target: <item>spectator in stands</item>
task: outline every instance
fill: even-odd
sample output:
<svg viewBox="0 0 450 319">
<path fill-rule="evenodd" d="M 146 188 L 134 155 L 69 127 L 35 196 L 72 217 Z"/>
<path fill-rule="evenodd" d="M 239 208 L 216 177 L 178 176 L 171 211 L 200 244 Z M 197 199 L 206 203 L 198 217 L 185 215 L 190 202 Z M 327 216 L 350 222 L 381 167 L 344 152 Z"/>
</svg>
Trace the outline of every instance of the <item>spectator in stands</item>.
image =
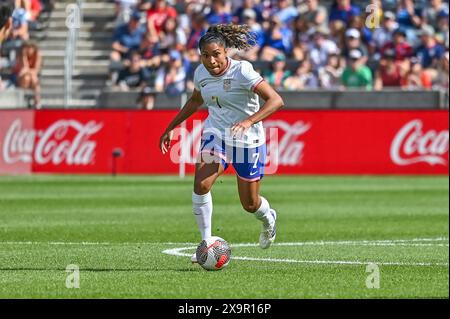
<svg viewBox="0 0 450 319">
<path fill-rule="evenodd" d="M 265 61 L 272 61 L 275 56 L 280 55 L 290 55 L 292 50 L 293 34 L 291 30 L 287 27 L 283 26 L 278 16 L 273 15 L 270 20 L 270 27 L 266 31 L 264 35 L 264 39 L 263 46 L 261 54 L 261 59 Z"/>
<path fill-rule="evenodd" d="M 9 3 L 4 3 L 0 2 L 0 46 L 4 40 L 8 37 L 13 25 L 12 19 L 11 14 L 12 16 L 13 9 L 12 5 Z"/>
<path fill-rule="evenodd" d="M 202 13 L 195 13 L 192 18 L 192 29 L 188 37 L 187 41 L 186 48 L 188 52 L 189 60 L 193 62 L 199 61 L 198 46 L 200 38 L 205 34 L 207 29 L 206 26 L 206 21 Z"/>
<path fill-rule="evenodd" d="M 176 18 L 168 17 L 163 24 L 161 32 L 159 34 L 159 48 L 164 52 L 168 52 L 171 48 L 175 49 L 179 51 L 183 50 L 187 42 L 186 35 L 181 28 L 179 28 Z"/>
<path fill-rule="evenodd" d="M 261 10 L 260 6 L 256 5 L 255 0 L 243 0 L 241 6 L 236 9 L 233 15 L 233 22 L 237 24 L 241 24 L 245 23 L 245 19 L 244 12 L 252 9 L 255 14 L 255 19 L 257 23 L 259 23 L 263 22 L 262 10 Z"/>
<path fill-rule="evenodd" d="M 373 86 L 372 72 L 371 72 L 370 68 L 365 65 L 365 60 L 361 52 L 361 51 L 354 49 L 350 51 L 348 65 L 343 72 L 342 77 L 342 81 L 343 85 L 347 88 L 364 88 L 368 90 L 371 90 Z"/>
<path fill-rule="evenodd" d="M 156 93 L 154 88 L 149 86 L 145 86 L 140 93 L 140 94 L 137 100 L 138 105 L 141 109 L 148 110 L 152 110 L 154 107 Z"/>
<path fill-rule="evenodd" d="M 173 7 L 168 5 L 166 0 L 153 0 L 151 8 L 147 12 L 147 26 L 148 30 L 154 29 L 158 34 L 162 29 L 164 23 L 168 17 L 177 18 L 177 12 Z"/>
<path fill-rule="evenodd" d="M 12 16 L 13 18 L 13 29 L 10 36 L 10 40 L 16 40 L 22 43 L 25 41 L 29 40 L 28 25 L 27 17 L 27 13 L 25 9 L 23 8 L 16 8 L 13 12 Z"/>
<path fill-rule="evenodd" d="M 141 16 L 140 12 L 136 11 L 132 15 L 129 22 L 120 26 L 114 31 L 112 48 L 113 50 L 110 57 L 112 62 L 120 65 L 122 60 L 129 57 L 129 53 L 135 50 L 138 50 L 146 32 L 145 28 L 140 25 Z"/>
<path fill-rule="evenodd" d="M 170 96 L 176 96 L 181 94 L 185 91 L 186 87 L 186 73 L 183 61 L 183 57 L 178 51 L 172 50 L 169 55 L 170 56 L 170 60 L 166 65 L 161 67 L 158 71 L 155 84 L 156 91 L 160 92 L 164 92 Z"/>
<path fill-rule="evenodd" d="M 286 70 L 286 60 L 284 55 L 280 54 L 275 56 L 271 65 L 271 69 L 267 72 L 267 70 L 264 75 L 265 80 L 272 86 L 277 89 L 284 88 L 286 79 L 291 75 L 291 71 Z"/>
<path fill-rule="evenodd" d="M 32 29 L 33 29 L 37 22 L 37 20 L 42 10 L 42 5 L 39 0 L 15 0 L 15 7 L 18 8 L 22 8 L 26 10 L 26 18 L 31 28 Z"/>
<path fill-rule="evenodd" d="M 358 5 L 352 4 L 350 0 L 335 0 L 333 4 L 332 5 L 331 10 L 329 16 L 329 21 L 331 22 L 337 20 L 343 21 L 346 25 L 348 25 L 352 17 L 361 15 L 361 11 Z"/>
<path fill-rule="evenodd" d="M 438 25 L 437 30 L 436 39 L 441 45 L 447 47 L 445 48 L 449 48 L 449 14 L 448 12 L 442 11 L 442 12 L 438 14 Z"/>
<path fill-rule="evenodd" d="M 147 70 L 142 65 L 142 60 L 140 54 L 136 51 L 132 51 L 130 55 L 130 62 L 129 66 L 124 69 L 120 72 L 116 83 L 118 87 L 121 91 L 141 90 L 145 87 L 146 83 L 149 78 L 149 74 Z"/>
<path fill-rule="evenodd" d="M 313 41 L 309 48 L 309 56 L 311 60 L 312 67 L 314 71 L 318 71 L 318 69 L 326 65 L 329 55 L 333 54 L 338 52 L 338 48 L 336 44 L 332 41 L 327 38 L 329 34 L 329 29 L 321 27 L 315 31 L 313 35 L 312 34 Z"/>
<path fill-rule="evenodd" d="M 179 25 L 186 35 L 187 36 L 190 34 L 193 26 L 192 25 L 195 15 L 196 15 L 202 11 L 202 5 L 196 2 L 190 2 L 186 3 L 183 11 L 179 13 L 178 14 L 178 18 L 177 18 Z"/>
<path fill-rule="evenodd" d="M 250 28 L 250 33 L 254 36 L 255 40 L 254 39 L 255 45 L 250 48 L 252 49 L 238 51 L 238 56 L 242 59 L 250 61 L 254 61 L 258 59 L 258 54 L 264 42 L 264 31 L 261 26 L 257 21 L 257 16 L 256 12 L 252 9 L 247 9 L 242 12 L 243 19 L 243 23 L 248 25 Z"/>
<path fill-rule="evenodd" d="M 330 40 L 331 40 L 336 43 L 340 50 L 342 51 L 345 47 L 346 43 L 346 39 L 345 35 L 346 31 L 346 26 L 343 21 L 339 20 L 336 20 L 329 23 L 330 29 Z"/>
<path fill-rule="evenodd" d="M 365 22 L 363 18 L 359 16 L 355 16 L 350 18 L 350 21 L 348 26 L 350 29 L 354 29 L 358 30 L 361 36 L 362 43 L 369 44 L 372 38 L 372 32 L 365 24 Z"/>
<path fill-rule="evenodd" d="M 138 51 L 142 58 L 142 65 L 147 68 L 159 68 L 161 61 L 161 53 L 159 45 L 159 39 L 157 35 L 152 35 L 151 33 L 147 33 L 141 43 L 140 47 Z"/>
<path fill-rule="evenodd" d="M 138 1 L 139 0 L 115 0 L 115 7 L 116 25 L 121 25 L 129 22 L 132 12 L 133 12 L 137 9 Z"/>
<path fill-rule="evenodd" d="M 382 25 L 380 28 L 375 28 L 372 36 L 372 40 L 370 44 L 373 49 L 372 53 L 373 52 L 379 52 L 387 43 L 391 43 L 393 40 L 393 34 L 396 29 L 398 29 L 398 24 L 396 21 L 396 17 L 394 13 L 390 11 L 384 13 Z"/>
<path fill-rule="evenodd" d="M 34 94 L 34 108 L 41 108 L 40 86 L 39 75 L 41 70 L 42 64 L 42 56 L 39 49 L 35 43 L 29 41 L 24 43 L 21 49 L 17 58 L 15 66 L 13 69 L 14 78 L 16 83 L 19 88 L 25 89 L 29 89 L 33 90 Z"/>
<path fill-rule="evenodd" d="M 211 13 L 207 14 L 206 19 L 209 25 L 223 24 L 227 24 L 232 22 L 232 18 L 233 18 L 229 11 L 230 9 L 225 0 L 212 0 L 211 9 Z"/>
<path fill-rule="evenodd" d="M 328 58 L 327 63 L 324 67 L 320 68 L 318 73 L 319 75 L 319 82 L 321 87 L 327 89 L 338 89 L 342 86 L 341 81 L 341 77 L 343 72 L 345 61 L 341 58 L 339 54 L 335 53 L 329 55 Z"/>
<path fill-rule="evenodd" d="M 299 14 L 299 13 L 296 7 L 292 5 L 292 0 L 276 0 L 276 7 L 274 8 L 274 12 L 273 14 L 277 16 L 280 20 L 283 26 L 289 26 L 289 25 Z"/>
<path fill-rule="evenodd" d="M 430 0 L 430 5 L 423 9 L 422 15 L 423 23 L 431 26 L 435 29 L 439 29 L 439 25 L 438 21 L 440 15 L 447 15 L 447 19 L 448 19 L 449 7 L 448 3 L 446 3 L 441 0 Z"/>
<path fill-rule="evenodd" d="M 418 40 L 416 34 L 416 29 L 421 27 L 422 22 L 421 15 L 421 9 L 414 7 L 414 0 L 399 0 L 398 2 L 396 15 L 397 17 L 397 21 L 400 27 L 405 31 L 406 37 L 408 41 L 413 47 L 417 44 Z"/>
<path fill-rule="evenodd" d="M 384 55 L 386 50 L 394 49 L 395 53 L 395 57 L 396 61 L 402 61 L 411 57 L 414 55 L 414 51 L 410 44 L 406 41 L 406 32 L 403 28 L 399 28 L 394 31 L 394 38 L 393 42 L 390 42 L 384 45 L 381 50 L 381 54 Z"/>
<path fill-rule="evenodd" d="M 443 57 L 442 57 L 437 69 L 436 70 L 434 75 L 433 86 L 435 89 L 448 90 L 449 86 L 449 51 L 447 50 Z"/>
<path fill-rule="evenodd" d="M 318 0 L 306 0 L 307 7 L 307 11 L 306 12 L 302 14 L 306 22 L 309 27 L 321 27 L 323 28 L 328 26 L 328 14 L 327 10 L 324 6 L 320 5 Z"/>
<path fill-rule="evenodd" d="M 319 83 L 318 79 L 312 70 L 312 66 L 311 62 L 307 59 L 301 61 L 295 73 L 295 74 L 287 78 L 284 84 L 285 88 L 289 90 L 317 89 L 319 87 Z"/>
<path fill-rule="evenodd" d="M 294 46 L 298 46 L 301 42 L 308 43 L 310 40 L 311 34 L 311 30 L 316 30 L 316 27 L 309 26 L 308 22 L 307 21 L 303 15 L 299 15 L 294 19 L 293 24 L 293 44 Z"/>
<path fill-rule="evenodd" d="M 363 64 L 367 63 L 369 53 L 366 45 L 362 43 L 361 39 L 361 35 L 359 31 L 357 29 L 351 28 L 353 29 L 348 29 L 345 34 L 346 38 L 345 46 L 342 52 L 344 57 L 347 59 L 350 57 L 349 55 L 351 51 L 356 49 L 360 51 L 362 54 L 362 59 L 364 63 Z"/>
<path fill-rule="evenodd" d="M 438 62 L 441 58 L 445 52 L 444 47 L 438 43 L 435 38 L 435 34 L 433 28 L 429 26 L 423 26 L 420 32 L 421 40 L 421 44 L 416 51 L 416 55 L 419 59 L 421 64 L 422 64 L 423 68 L 434 68 L 437 66 Z"/>
<path fill-rule="evenodd" d="M 402 74 L 402 69 L 400 65 L 401 62 L 395 62 L 395 53 L 394 49 L 390 49 L 385 51 L 384 56 L 380 63 L 378 70 L 376 71 L 374 88 L 377 90 L 381 90 L 387 87 L 401 87 L 402 79 L 407 74 Z"/>
<path fill-rule="evenodd" d="M 432 81 L 430 73 L 426 70 L 424 70 L 420 62 L 420 60 L 413 56 L 411 59 L 403 62 L 404 66 L 408 71 L 406 76 L 402 82 L 402 88 L 410 90 L 431 89 L 432 87 Z"/>
<path fill-rule="evenodd" d="M 420 27 L 422 23 L 421 14 L 420 9 L 416 8 L 413 0 L 400 0 L 396 3 L 398 3 L 396 17 L 397 15 L 397 20 L 400 26 L 406 29 L 412 29 Z"/>
</svg>

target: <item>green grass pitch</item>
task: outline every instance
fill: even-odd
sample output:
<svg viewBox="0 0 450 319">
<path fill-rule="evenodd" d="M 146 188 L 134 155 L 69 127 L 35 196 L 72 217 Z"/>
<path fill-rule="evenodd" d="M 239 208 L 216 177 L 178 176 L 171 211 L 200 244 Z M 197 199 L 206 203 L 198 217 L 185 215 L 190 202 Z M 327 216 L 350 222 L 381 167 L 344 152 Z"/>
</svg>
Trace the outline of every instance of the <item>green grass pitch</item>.
<svg viewBox="0 0 450 319">
<path fill-rule="evenodd" d="M 232 260 L 226 269 L 216 272 L 208 272 L 190 263 L 190 258 L 173 254 L 191 254 L 200 239 L 191 208 L 192 177 L 184 178 L 161 176 L 60 176 L 35 175 L 22 177 L 0 176 L 0 298 L 414 298 L 449 298 L 449 209 L 449 177 L 349 176 L 268 176 L 264 178 L 261 192 L 278 212 L 277 237 L 276 245 L 265 251 L 256 246 L 261 225 L 255 218 L 241 208 L 234 176 L 221 177 L 213 188 L 213 234 L 225 238 L 232 246 Z M 79 289 L 67 289 L 68 264 L 79 265 L 80 285 Z M 377 274 L 366 267 L 371 261 L 378 267 L 379 288 L 368 288 L 365 282 Z"/>
</svg>

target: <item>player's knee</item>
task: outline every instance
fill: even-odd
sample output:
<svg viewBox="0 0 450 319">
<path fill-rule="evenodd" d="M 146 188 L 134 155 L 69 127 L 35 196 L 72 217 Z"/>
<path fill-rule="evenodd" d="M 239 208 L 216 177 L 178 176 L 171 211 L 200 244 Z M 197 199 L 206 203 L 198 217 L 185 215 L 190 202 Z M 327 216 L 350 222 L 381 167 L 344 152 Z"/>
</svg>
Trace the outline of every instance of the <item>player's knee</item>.
<svg viewBox="0 0 450 319">
<path fill-rule="evenodd" d="M 256 201 L 249 201 L 251 202 L 242 203 L 242 207 L 245 208 L 243 209 L 250 213 L 255 213 L 258 209 L 258 202 Z"/>
<path fill-rule="evenodd" d="M 212 186 L 210 182 L 203 180 L 195 180 L 194 185 L 194 192 L 199 195 L 201 195 L 205 194 L 209 192 Z"/>
</svg>

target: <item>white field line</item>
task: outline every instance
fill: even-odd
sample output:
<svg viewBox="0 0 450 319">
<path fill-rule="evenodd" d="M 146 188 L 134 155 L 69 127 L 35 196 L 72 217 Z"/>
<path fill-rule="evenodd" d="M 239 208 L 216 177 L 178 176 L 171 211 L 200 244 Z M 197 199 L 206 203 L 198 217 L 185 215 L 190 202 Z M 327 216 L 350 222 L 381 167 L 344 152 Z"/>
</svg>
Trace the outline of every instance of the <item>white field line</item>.
<svg viewBox="0 0 450 319">
<path fill-rule="evenodd" d="M 383 240 L 363 240 L 349 241 L 345 240 L 341 241 L 320 241 L 298 242 L 288 242 L 274 243 L 275 246 L 305 246 L 310 245 L 314 246 L 327 245 L 359 245 L 363 246 L 367 245 L 380 246 L 396 246 L 394 245 L 403 246 L 449 246 L 448 243 L 437 244 L 421 243 L 419 242 L 440 242 L 450 240 L 446 237 L 438 237 L 434 238 L 421 238 L 405 239 Z M 48 242 L 42 241 L 0 241 L 0 245 L 77 245 L 109 245 L 113 246 L 128 245 L 196 245 L 199 243 L 185 242 L 71 242 L 49 241 Z M 237 247 L 247 247 L 258 246 L 254 243 L 239 243 L 230 246 Z"/>
<path fill-rule="evenodd" d="M 372 263 L 379 265 L 398 266 L 448 266 L 448 263 L 414 262 L 384 262 L 362 261 L 356 260 L 352 261 L 330 260 L 307 260 L 285 259 L 251 257 L 239 256 L 234 256 L 231 258 L 236 260 L 257 261 L 276 262 L 310 264 L 323 264 L 346 265 L 366 265 Z M 448 246 L 448 244 L 415 244 L 419 241 L 436 242 L 447 240 L 449 238 L 428 238 L 424 239 L 417 239 L 390 241 L 385 240 L 379 241 L 350 241 L 326 242 L 322 241 L 318 242 L 279 243 L 273 244 L 276 246 L 301 246 L 312 245 L 321 246 L 329 244 L 333 245 L 337 244 L 371 246 L 369 245 L 380 246 Z M 181 251 L 196 249 L 196 246 L 191 246 L 189 247 L 185 247 L 169 249 L 162 251 L 166 254 L 183 257 L 191 257 L 193 253 L 185 253 Z M 257 247 L 259 244 L 250 243 L 234 244 L 232 247 Z M 408 241 L 415 243 L 408 244 Z"/>
<path fill-rule="evenodd" d="M 448 247 L 449 243 L 438 243 L 449 240 L 445 237 L 438 237 L 436 238 L 420 238 L 406 239 L 384 240 L 370 240 L 348 241 L 322 241 L 300 242 L 295 242 L 275 243 L 274 246 L 316 246 L 333 245 L 388 246 L 444 246 Z M 189 257 L 192 255 L 181 251 L 196 249 L 196 243 L 181 243 L 167 242 L 163 243 L 151 242 L 124 242 L 120 243 L 108 242 L 55 242 L 15 241 L 0 242 L 0 245 L 76 245 L 100 245 L 115 246 L 138 245 L 190 245 L 186 247 L 163 250 L 163 253 L 176 256 Z M 448 266 L 448 263 L 439 263 L 419 262 L 415 263 L 399 262 L 380 262 L 358 261 L 360 260 L 350 261 L 322 260 L 306 260 L 284 259 L 233 256 L 233 259 L 239 260 L 277 262 L 311 264 L 326 264 L 349 265 L 366 265 L 370 263 L 374 263 L 380 265 L 407 266 Z M 257 247 L 259 244 L 251 243 L 241 243 L 232 245 L 232 247 Z"/>
<path fill-rule="evenodd" d="M 439 263 L 419 262 L 415 263 L 401 262 L 386 262 L 364 261 L 354 260 L 356 261 L 325 260 L 304 260 L 286 259 L 266 258 L 250 257 L 232 256 L 233 261 L 234 260 L 259 261 L 274 262 L 292 263 L 311 264 L 324 264 L 347 265 L 367 265 L 372 263 L 377 265 L 400 266 L 448 266 L 448 263 Z M 191 247 L 187 247 L 164 250 L 163 253 L 170 255 L 178 256 L 183 257 L 191 257 L 193 253 L 183 253 L 180 251 L 187 250 L 196 249 L 196 245 Z M 254 245 L 256 248 L 257 244 Z"/>
</svg>

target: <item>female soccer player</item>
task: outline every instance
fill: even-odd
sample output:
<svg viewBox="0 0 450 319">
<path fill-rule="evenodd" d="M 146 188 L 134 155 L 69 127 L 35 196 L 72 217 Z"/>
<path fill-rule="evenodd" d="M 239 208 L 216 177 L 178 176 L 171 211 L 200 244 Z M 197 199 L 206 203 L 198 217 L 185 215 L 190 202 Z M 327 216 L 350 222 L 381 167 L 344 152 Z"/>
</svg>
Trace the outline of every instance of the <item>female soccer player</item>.
<svg viewBox="0 0 450 319">
<path fill-rule="evenodd" d="M 160 139 L 160 147 L 163 154 L 168 152 L 172 136 L 172 130 L 192 115 L 205 103 L 208 108 L 209 117 L 205 121 L 199 157 L 195 170 L 194 189 L 192 195 L 193 210 L 203 240 L 211 236 L 212 197 L 210 191 L 215 181 L 227 168 L 231 162 L 237 173 L 237 182 L 240 201 L 244 209 L 262 221 L 263 225 L 259 240 L 260 248 L 267 249 L 275 239 L 276 233 L 275 223 L 277 216 L 265 198 L 259 195 L 260 181 L 263 176 L 266 151 L 265 138 L 262 121 L 282 107 L 284 102 L 280 96 L 263 79 L 253 68 L 249 62 L 233 60 L 226 55 L 229 48 L 246 49 L 251 47 L 252 37 L 246 25 L 217 25 L 209 28 L 206 34 L 199 41 L 202 64 L 197 67 L 194 74 L 194 92 L 188 101 L 167 127 Z M 261 109 L 257 94 L 265 101 Z M 196 262 L 195 253 L 191 261 Z"/>
</svg>

